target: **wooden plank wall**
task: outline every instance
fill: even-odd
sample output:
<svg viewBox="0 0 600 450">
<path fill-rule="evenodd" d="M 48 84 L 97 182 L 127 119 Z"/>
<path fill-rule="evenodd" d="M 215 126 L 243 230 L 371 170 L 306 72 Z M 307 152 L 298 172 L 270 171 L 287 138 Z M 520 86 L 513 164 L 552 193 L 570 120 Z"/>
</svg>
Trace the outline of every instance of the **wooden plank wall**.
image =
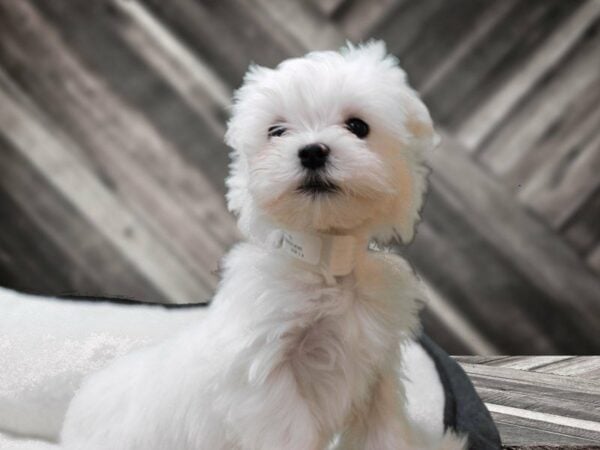
<svg viewBox="0 0 600 450">
<path fill-rule="evenodd" d="M 30 292 L 117 295 L 156 301 L 188 302 L 207 301 L 216 287 L 218 259 L 240 237 L 222 199 L 228 159 L 222 140 L 230 96 L 251 61 L 270 66 L 289 56 L 375 37 L 385 39 L 430 107 L 445 142 L 431 157 L 432 185 L 416 241 L 399 251 L 407 256 L 431 287 L 432 301 L 424 316 L 425 330 L 453 354 L 587 354 L 600 352 L 600 108 L 600 1 L 596 0 L 339 0 L 290 2 L 285 0 L 94 0 L 0 0 L 0 284 Z"/>
</svg>

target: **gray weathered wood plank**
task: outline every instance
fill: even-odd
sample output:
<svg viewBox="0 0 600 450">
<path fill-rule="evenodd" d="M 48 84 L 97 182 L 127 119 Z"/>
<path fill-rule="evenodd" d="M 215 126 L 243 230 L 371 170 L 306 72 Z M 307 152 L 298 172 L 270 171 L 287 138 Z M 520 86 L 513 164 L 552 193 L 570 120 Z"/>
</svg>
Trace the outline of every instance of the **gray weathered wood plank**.
<svg viewBox="0 0 600 450">
<path fill-rule="evenodd" d="M 573 144 L 561 152 L 559 149 L 540 144 L 543 138 L 559 120 L 573 114 L 572 110 L 582 103 L 582 97 L 595 97 L 599 86 L 600 76 L 595 69 L 600 65 L 600 36 L 588 39 L 584 37 L 575 50 L 576 54 L 572 55 L 552 73 L 547 75 L 546 82 L 540 86 L 518 107 L 511 114 L 483 147 L 480 159 L 496 174 L 516 189 L 516 184 L 523 185 L 521 199 L 530 200 L 535 194 L 532 190 L 543 182 L 525 177 L 524 171 L 537 163 L 543 165 L 547 159 L 561 162 L 564 157 L 561 153 L 568 151 Z M 545 159 L 540 155 L 534 163 L 529 156 L 533 151 L 544 154 Z M 587 118 L 591 126 L 597 126 L 597 117 Z M 544 173 L 553 173 L 552 169 L 546 169 Z M 586 115 L 580 119 L 585 121 Z"/>
<path fill-rule="evenodd" d="M 560 398 L 555 397 L 555 392 L 548 394 L 544 392 L 536 392 L 528 389 L 524 392 L 519 389 L 508 391 L 494 387 L 493 378 L 485 384 L 479 382 L 477 385 L 477 392 L 485 402 L 497 405 L 501 405 L 533 411 L 589 421 L 600 422 L 600 400 L 584 402 L 579 399 L 573 399 L 569 398 L 568 393 L 561 392 Z"/>
<path fill-rule="evenodd" d="M 530 279 L 532 283 L 554 297 L 560 310 L 564 311 L 565 318 L 572 313 L 581 329 L 589 326 L 591 342 L 598 342 L 596 318 L 600 310 L 600 281 L 582 263 L 577 254 L 557 239 L 555 234 L 526 213 L 520 207 L 503 188 L 492 181 L 468 158 L 460 147 L 447 138 L 445 149 L 433 153 L 430 162 L 434 170 L 438 171 L 438 178 L 432 178 L 432 184 L 435 190 L 436 182 L 440 184 L 438 191 L 447 198 L 445 200 L 464 213 L 463 217 L 485 236 Z"/>
<path fill-rule="evenodd" d="M 541 366 L 543 366 L 557 362 L 575 358 L 572 356 L 512 356 L 501 359 L 492 361 L 486 363 L 487 365 L 504 367 L 521 370 L 533 370 Z"/>
<path fill-rule="evenodd" d="M 508 368 L 466 363 L 461 363 L 462 367 L 471 378 L 475 384 L 480 383 L 485 386 L 491 383 L 499 383 L 495 386 L 512 386 L 513 389 L 520 389 L 526 392 L 530 390 L 546 393 L 555 392 L 559 395 L 562 393 L 567 393 L 574 399 L 579 401 L 597 403 L 600 401 L 600 383 L 590 380 L 537 372 L 532 372 Z"/>
<path fill-rule="evenodd" d="M 216 98 L 220 102 L 228 102 L 227 86 L 221 85 L 217 87 L 207 79 L 206 71 L 202 72 L 202 63 L 191 52 L 180 49 L 183 45 L 175 36 L 162 26 L 163 34 L 153 33 L 153 41 L 147 38 L 151 13 L 137 2 L 99 0 L 91 7 L 87 2 L 35 2 L 37 10 L 61 38 L 67 48 L 94 77 L 122 102 L 143 115 L 145 120 L 171 145 L 172 150 L 204 176 L 219 193 L 224 194 L 224 179 L 227 173 L 228 153 L 223 143 L 223 133 L 226 114 L 220 103 L 215 105 Z M 165 55 L 164 46 L 169 44 L 177 49 L 169 51 L 170 58 Z"/>
<path fill-rule="evenodd" d="M 70 292 L 84 294 L 125 296 L 131 298 L 144 298 L 150 301 L 164 301 L 165 297 L 154 287 L 152 282 L 140 274 L 102 234 L 98 233 L 92 224 L 79 214 L 76 208 L 60 195 L 11 143 L 0 135 L 0 189 L 11 201 L 3 197 L 3 201 L 15 206 L 15 210 L 3 212 L 0 220 L 1 234 L 7 241 L 18 240 L 21 233 L 14 228 L 22 229 L 28 233 L 30 244 L 26 247 L 29 251 L 14 252 L 14 257 L 28 259 L 27 269 L 14 271 L 18 274 L 12 287 L 49 295 Z M 11 260 L 9 264 L 21 264 Z M 21 284 L 28 279 L 30 284 Z"/>
<path fill-rule="evenodd" d="M 579 356 L 577 357 L 569 358 L 539 367 L 532 369 L 537 372 L 549 373 L 566 376 L 580 376 L 585 377 L 587 373 L 594 372 L 600 369 L 600 356 Z"/>
<path fill-rule="evenodd" d="M 153 282 L 165 297 L 172 301 L 184 302 L 204 292 L 202 286 L 170 256 L 168 252 L 151 233 L 142 226 L 133 215 L 129 213 L 110 191 L 100 184 L 89 169 L 84 166 L 70 150 L 73 145 L 66 139 L 59 139 L 49 133 L 41 120 L 34 122 L 33 109 L 22 99 L 22 94 L 0 77 L 0 99 L 3 106 L 0 110 L 0 125 L 6 132 L 6 138 L 40 173 L 44 174 L 52 186 L 72 203 L 80 214 L 95 225 L 95 227 Z M 136 230 L 133 236 L 125 230 Z M 4 91 L 10 88 L 10 96 Z"/>
<path fill-rule="evenodd" d="M 476 150 L 481 144 L 523 97 L 528 94 L 535 84 L 563 58 L 579 40 L 586 30 L 597 18 L 600 14 L 600 3 L 592 0 L 584 3 L 572 2 L 560 2 L 568 9 L 574 6 L 579 8 L 558 28 L 550 27 L 551 34 L 533 55 L 526 54 L 524 63 L 497 89 L 485 101 L 480 107 L 473 109 L 470 115 L 460 126 L 457 137 L 468 149 Z M 519 48 L 523 47 L 523 42 L 519 42 Z"/>
<path fill-rule="evenodd" d="M 118 187 L 119 194 L 136 213 L 142 216 L 157 234 L 162 235 L 162 243 L 173 250 L 198 281 L 210 289 L 216 282 L 206 267 L 215 267 L 224 249 L 237 235 L 231 218 L 224 208 L 222 197 L 213 190 L 200 173 L 184 163 L 166 141 L 147 121 L 141 113 L 128 107 L 66 50 L 60 41 L 33 11 L 27 11 L 23 1 L 21 12 L 30 16 L 28 34 L 18 40 L 19 33 L 13 30 L 3 42 L 17 44 L 7 48 L 4 58 L 12 58 L 14 68 L 20 63 L 33 83 L 27 85 L 28 89 L 66 125 L 70 134 L 83 144 L 84 158 L 89 161 Z M 95 101 L 92 105 L 87 99 L 91 94 Z M 169 239 L 174 234 L 178 235 L 178 240 Z"/>
<path fill-rule="evenodd" d="M 503 443 L 503 448 L 507 449 L 530 450 L 572 449 L 591 450 L 598 447 L 597 445 L 599 437 L 598 433 L 583 431 L 576 428 L 562 426 L 558 426 L 542 421 L 534 421 L 507 414 L 492 413 L 492 416 L 498 427 Z"/>
<path fill-rule="evenodd" d="M 375 1 L 369 0 L 354 0 L 346 3 L 341 13 L 339 13 L 335 21 L 347 37 L 355 42 L 367 39 L 372 36 L 372 30 L 389 17 L 401 14 L 397 11 L 410 0 L 379 0 Z"/>
<path fill-rule="evenodd" d="M 584 256 L 592 252 L 596 243 L 600 242 L 600 189 L 596 190 L 587 201 L 581 205 L 579 209 L 562 227 L 561 232 L 575 249 Z M 596 267 L 597 273 L 600 273 L 600 267 Z"/>
</svg>

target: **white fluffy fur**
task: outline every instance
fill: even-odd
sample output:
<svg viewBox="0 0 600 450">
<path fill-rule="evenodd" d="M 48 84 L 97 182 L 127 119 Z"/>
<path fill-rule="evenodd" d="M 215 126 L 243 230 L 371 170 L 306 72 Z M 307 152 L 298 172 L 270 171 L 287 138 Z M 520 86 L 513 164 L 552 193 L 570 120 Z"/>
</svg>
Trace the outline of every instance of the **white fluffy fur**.
<svg viewBox="0 0 600 450">
<path fill-rule="evenodd" d="M 425 430 L 417 430 L 406 417 L 400 365 L 400 344 L 417 326 L 417 301 L 421 294 L 413 274 L 404 262 L 391 254 L 365 251 L 370 239 L 387 240 L 398 235 L 406 242 L 411 239 L 422 200 L 426 172 L 422 165 L 423 153 L 435 140 L 429 114 L 407 82 L 394 57 L 387 56 L 382 42 L 358 47 L 348 46 L 340 52 L 319 52 L 284 62 L 274 70 L 253 66 L 236 96 L 226 140 L 234 150 L 228 200 L 248 241 L 237 245 L 225 258 L 223 279 L 202 326 L 196 326 L 163 343 L 125 356 L 86 381 L 69 406 L 61 438 L 66 449 L 81 450 L 111 449 L 310 450 L 327 448 L 337 434 L 337 449 L 461 449 L 465 442 L 448 433 L 438 441 Z M 276 228 L 310 232 L 351 234 L 365 244 L 353 272 L 329 286 L 321 275 L 265 244 L 269 234 Z M 323 142 L 332 149 L 328 177 L 342 189 L 339 193 L 311 196 L 296 191 L 304 176 L 297 154 L 299 147 L 312 142 Z M 344 122 L 350 117 L 360 117 L 370 125 L 371 133 L 362 141 L 345 129 Z M 281 137 L 267 138 L 268 127 L 281 122 L 290 130 Z"/>
</svg>

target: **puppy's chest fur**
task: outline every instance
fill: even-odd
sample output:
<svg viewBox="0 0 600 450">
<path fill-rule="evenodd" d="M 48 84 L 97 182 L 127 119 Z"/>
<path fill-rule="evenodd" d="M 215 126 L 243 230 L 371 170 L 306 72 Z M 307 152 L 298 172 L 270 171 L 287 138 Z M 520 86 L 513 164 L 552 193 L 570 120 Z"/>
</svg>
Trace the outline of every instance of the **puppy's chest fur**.
<svg viewBox="0 0 600 450">
<path fill-rule="evenodd" d="M 369 400 L 371 388 L 382 366 L 397 361 L 398 336 L 393 329 L 389 329 L 385 319 L 367 306 L 368 299 L 354 288 L 340 288 L 338 293 L 325 293 L 320 300 L 327 309 L 327 303 L 335 303 L 339 304 L 335 311 L 321 311 L 316 307 L 313 315 L 308 319 L 305 327 L 290 331 L 289 341 L 284 344 L 288 347 L 286 353 L 302 394 L 312 406 L 313 412 L 325 428 L 333 431 L 341 427 L 348 417 L 352 407 L 360 407 Z"/>
<path fill-rule="evenodd" d="M 280 354 L 280 361 L 270 366 L 275 372 L 282 364 L 290 367 L 302 394 L 311 406 L 313 413 L 324 429 L 330 431 L 339 430 L 348 419 L 352 409 L 362 409 L 369 400 L 372 387 L 382 371 L 395 369 L 398 364 L 401 339 L 410 333 L 416 321 L 416 292 L 412 277 L 399 264 L 379 255 L 369 255 L 363 259 L 352 274 L 339 280 L 335 286 L 327 286 L 318 274 L 304 272 L 287 258 L 279 260 L 276 270 L 271 261 L 268 266 L 257 266 L 263 284 L 266 277 L 278 283 L 278 296 L 265 295 L 262 300 L 270 305 L 260 321 L 263 334 L 257 362 L 262 354 Z M 279 351 L 274 351 L 273 346 L 279 347 Z"/>
</svg>

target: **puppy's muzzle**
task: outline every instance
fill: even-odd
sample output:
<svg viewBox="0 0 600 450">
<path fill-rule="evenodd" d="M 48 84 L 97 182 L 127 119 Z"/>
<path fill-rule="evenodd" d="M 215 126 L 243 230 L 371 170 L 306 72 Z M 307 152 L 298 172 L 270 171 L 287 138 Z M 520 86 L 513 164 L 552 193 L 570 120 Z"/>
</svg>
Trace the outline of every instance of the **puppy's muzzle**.
<svg viewBox="0 0 600 450">
<path fill-rule="evenodd" d="M 303 167 L 311 171 L 321 169 L 326 165 L 330 150 L 328 146 L 322 143 L 312 143 L 314 144 L 309 144 L 301 148 L 298 152 L 298 156 Z"/>
</svg>

